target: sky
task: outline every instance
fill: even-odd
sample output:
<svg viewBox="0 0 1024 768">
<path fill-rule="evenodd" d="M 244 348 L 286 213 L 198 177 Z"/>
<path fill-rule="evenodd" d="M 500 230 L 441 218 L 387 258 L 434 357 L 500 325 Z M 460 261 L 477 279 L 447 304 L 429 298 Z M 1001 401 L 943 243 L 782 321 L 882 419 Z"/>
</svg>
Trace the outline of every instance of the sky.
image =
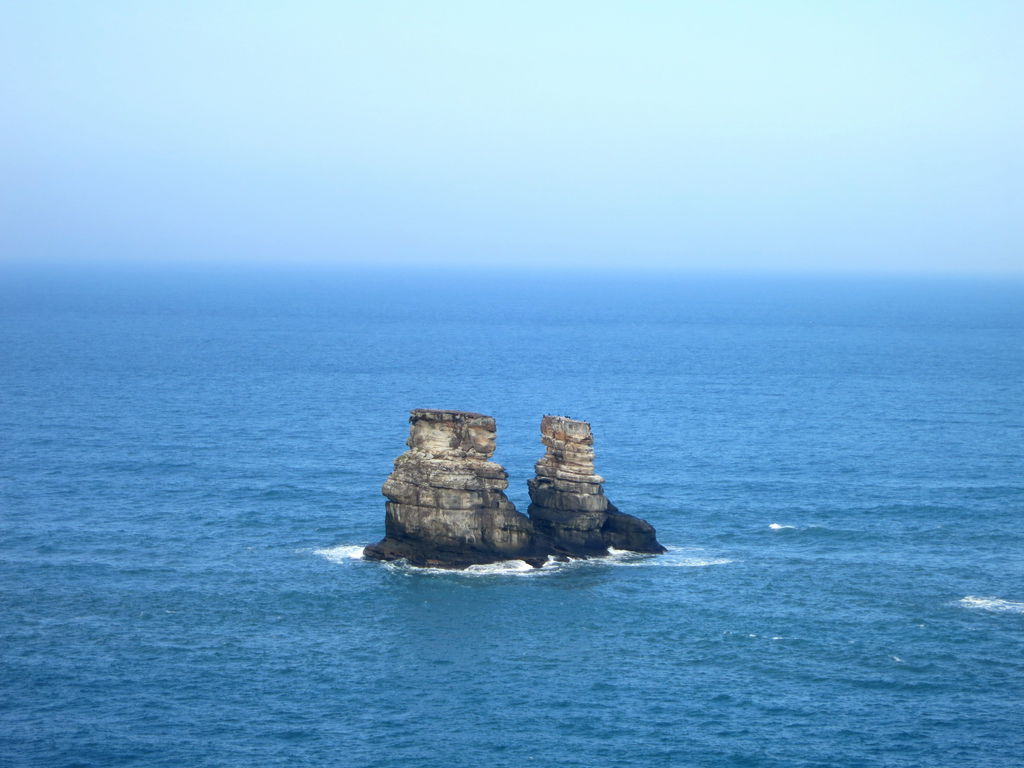
<svg viewBox="0 0 1024 768">
<path fill-rule="evenodd" d="M 1024 274 L 1024 3 L 1014 0 L 674 2 L 525 1 L 223 2 L 45 2 L 0 6 L 0 263 L 265 263 L 678 270 Z"/>
</svg>

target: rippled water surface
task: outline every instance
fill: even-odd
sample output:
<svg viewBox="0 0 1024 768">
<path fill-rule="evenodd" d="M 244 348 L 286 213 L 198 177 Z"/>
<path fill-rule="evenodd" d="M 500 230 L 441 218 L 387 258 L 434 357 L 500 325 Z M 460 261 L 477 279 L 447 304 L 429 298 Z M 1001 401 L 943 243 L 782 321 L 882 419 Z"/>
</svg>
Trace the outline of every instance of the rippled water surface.
<svg viewBox="0 0 1024 768">
<path fill-rule="evenodd" d="M 44 276 L 10 271 L 0 282 L 0 765 L 7 766 L 617 766 L 1020 766 L 1024 743 L 1024 285 L 1013 282 L 422 274 L 115 274 Z M 362 562 L 360 548 L 383 534 L 382 482 L 403 446 L 412 407 L 463 408 L 496 416 L 499 460 L 510 472 L 509 497 L 524 511 L 544 412 L 591 420 L 607 494 L 622 510 L 651 520 L 670 553 L 531 567 L 512 562 L 455 573 Z"/>
</svg>

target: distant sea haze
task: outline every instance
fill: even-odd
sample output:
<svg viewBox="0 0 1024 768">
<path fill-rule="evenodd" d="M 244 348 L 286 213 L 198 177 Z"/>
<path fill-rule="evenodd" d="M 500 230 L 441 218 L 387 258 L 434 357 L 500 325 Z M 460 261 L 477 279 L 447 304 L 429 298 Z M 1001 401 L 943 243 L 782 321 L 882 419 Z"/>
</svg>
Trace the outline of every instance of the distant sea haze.
<svg viewBox="0 0 1024 768">
<path fill-rule="evenodd" d="M 1019 658 L 1024 619 L 1024 283 L 1014 280 L 717 276 L 421 271 L 119 271 L 53 274 L 5 268 L 0 284 L 0 649 L 0 764 L 15 766 L 461 766 L 777 766 L 1018 768 L 1024 749 L 1024 671 Z M 514 561 L 453 573 L 362 561 L 361 548 L 383 536 L 383 482 L 408 433 L 408 410 L 416 407 L 470 409 L 497 418 L 497 460 L 509 471 L 509 498 L 525 512 L 543 413 L 589 420 L 607 493 L 619 508 L 653 523 L 668 554 L 530 566 Z"/>
</svg>

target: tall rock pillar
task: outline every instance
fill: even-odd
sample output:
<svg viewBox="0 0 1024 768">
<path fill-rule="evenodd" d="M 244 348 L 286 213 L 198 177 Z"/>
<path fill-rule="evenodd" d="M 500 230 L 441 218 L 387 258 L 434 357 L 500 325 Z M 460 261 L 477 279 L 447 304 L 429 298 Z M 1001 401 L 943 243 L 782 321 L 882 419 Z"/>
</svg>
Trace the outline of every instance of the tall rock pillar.
<svg viewBox="0 0 1024 768">
<path fill-rule="evenodd" d="M 408 451 L 397 458 L 382 490 L 386 498 L 385 539 L 364 549 L 364 557 L 381 560 L 407 559 L 413 565 L 455 568 L 519 558 L 539 567 L 545 560 L 550 547 L 541 543 L 527 517 L 518 512 L 506 496 L 507 474 L 502 466 L 490 460 L 496 445 L 496 424 L 492 417 L 464 411 L 418 409 L 411 411 Z"/>
</svg>

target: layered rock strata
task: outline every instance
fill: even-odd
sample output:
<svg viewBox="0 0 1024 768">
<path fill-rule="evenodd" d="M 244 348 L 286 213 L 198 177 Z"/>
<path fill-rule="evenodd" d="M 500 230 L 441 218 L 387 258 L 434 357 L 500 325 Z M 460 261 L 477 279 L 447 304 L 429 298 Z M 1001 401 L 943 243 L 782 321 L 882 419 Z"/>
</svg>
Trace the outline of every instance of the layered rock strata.
<svg viewBox="0 0 1024 768">
<path fill-rule="evenodd" d="M 506 496 L 507 474 L 502 466 L 489 460 L 495 451 L 496 425 L 493 418 L 477 413 L 446 410 L 419 409 L 411 411 L 408 451 L 397 458 L 382 490 L 386 498 L 385 539 L 364 549 L 365 558 L 384 560 L 404 559 L 413 565 L 452 568 L 515 559 L 522 559 L 536 566 L 543 564 L 551 550 L 550 542 L 537 535 L 528 517 L 518 512 Z"/>
<path fill-rule="evenodd" d="M 603 478 L 595 473 L 593 439 L 590 423 L 557 416 L 545 415 L 541 422 L 541 440 L 547 452 L 535 465 L 536 477 L 528 481 L 531 502 L 528 513 L 536 531 L 554 544 L 557 555 L 588 557 L 607 555 L 609 547 L 646 553 L 661 553 L 667 550 L 657 541 L 655 529 L 645 521 L 619 511 L 603 493 Z"/>
</svg>

